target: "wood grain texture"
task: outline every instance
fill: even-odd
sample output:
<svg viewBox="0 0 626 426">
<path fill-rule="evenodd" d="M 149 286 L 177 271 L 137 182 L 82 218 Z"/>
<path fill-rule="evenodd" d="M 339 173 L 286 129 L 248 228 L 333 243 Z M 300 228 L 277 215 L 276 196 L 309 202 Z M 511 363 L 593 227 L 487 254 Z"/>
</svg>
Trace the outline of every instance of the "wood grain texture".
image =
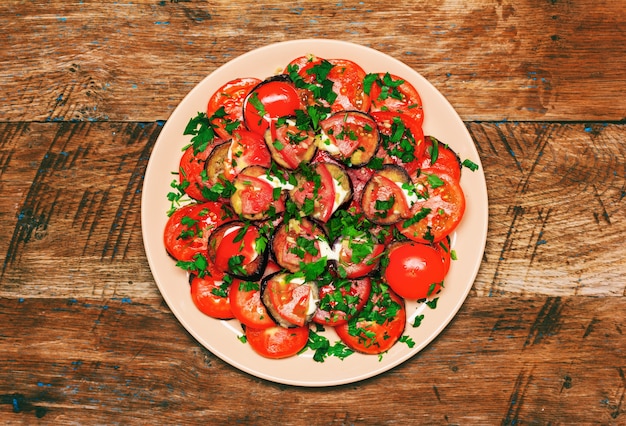
<svg viewBox="0 0 626 426">
<path fill-rule="evenodd" d="M 10 123 L 0 124 L 0 158 L 1 162 L 0 213 L 5 223 L 0 229 L 0 251 L 3 261 L 0 283 L 0 295 L 18 297 L 154 297 L 158 294 L 148 267 L 141 238 L 140 201 L 144 169 L 161 127 L 158 123 Z M 479 150 L 487 180 L 490 201 L 488 241 L 483 263 L 472 291 L 474 295 L 622 296 L 626 294 L 626 261 L 620 248 L 626 229 L 624 198 L 626 194 L 626 151 L 622 142 L 626 135 L 625 125 L 522 123 L 467 123 L 468 128 Z"/>
<path fill-rule="evenodd" d="M 624 356 L 626 349 L 622 319 L 626 316 L 625 298 L 549 297 L 469 298 L 459 314 L 438 339 L 415 357 L 381 376 L 349 385 L 322 389 L 298 388 L 274 384 L 242 374 L 199 346 L 184 330 L 158 300 L 136 302 L 117 299 L 0 299 L 0 321 L 3 325 L 0 350 L 0 417 L 10 422 L 33 424 L 38 420 L 56 424 L 151 423 L 165 421 L 169 424 L 277 424 L 298 425 L 464 424 L 620 424 L 626 414 L 626 386 Z M 22 313 L 38 312 L 38 317 Z"/>
<path fill-rule="evenodd" d="M 622 95 L 626 89 L 626 46 L 622 29 L 626 27 L 626 3 L 622 1 L 494 1 L 364 2 L 352 0 L 338 2 L 298 1 L 294 2 L 264 1 L 256 2 L 200 1 L 67 2 L 59 1 L 9 1 L 0 3 L 0 18 L 4 48 L 0 50 L 0 84 L 3 89 L 0 121 L 45 121 L 84 120 L 147 121 L 166 120 L 185 94 L 212 70 L 248 50 L 277 42 L 299 38 L 333 38 L 362 44 L 395 56 L 425 76 L 450 100 L 464 120 L 517 120 L 618 121 L 626 118 L 626 104 Z"/>
<path fill-rule="evenodd" d="M 436 1 L 263 1 L 149 0 L 108 2 L 15 0 L 0 3 L 0 265 L 0 424 L 181 424 L 330 425 L 461 424 L 465 425 L 588 424 L 619 425 L 626 424 L 626 250 L 626 205 L 626 1 L 500 0 Z M 446 96 L 462 117 L 479 151 L 489 191 L 489 233 L 483 261 L 472 290 L 457 316 L 432 343 L 410 360 L 380 376 L 348 385 L 317 389 L 278 385 L 245 374 L 213 355 L 194 340 L 165 305 L 148 266 L 141 236 L 140 203 L 146 165 L 163 125 L 179 102 L 199 81 L 222 64 L 254 48 L 297 38 L 332 38 L 366 45 L 398 58 L 426 77 Z"/>
</svg>

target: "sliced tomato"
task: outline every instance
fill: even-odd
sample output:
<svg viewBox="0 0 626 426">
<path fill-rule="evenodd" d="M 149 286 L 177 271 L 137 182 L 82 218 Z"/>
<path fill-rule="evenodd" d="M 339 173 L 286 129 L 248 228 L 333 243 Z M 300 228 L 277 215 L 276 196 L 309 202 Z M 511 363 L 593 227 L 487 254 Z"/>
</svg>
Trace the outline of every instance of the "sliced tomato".
<svg viewBox="0 0 626 426">
<path fill-rule="evenodd" d="M 413 241 L 425 243 L 437 243 L 453 232 L 461 221 L 465 211 L 465 197 L 459 181 L 446 175 L 432 175 L 422 174 L 415 182 L 416 187 L 423 187 L 425 193 L 423 198 L 414 204 L 411 209 L 411 216 L 407 219 L 397 223 L 398 230 L 405 236 Z"/>
<path fill-rule="evenodd" d="M 206 255 L 209 236 L 214 229 L 224 223 L 232 220 L 234 215 L 228 205 L 220 202 L 208 202 L 197 204 L 190 204 L 177 209 L 169 218 L 166 224 L 164 232 L 164 242 L 167 252 L 177 260 L 184 261 L 191 261 L 196 254 Z"/>
<path fill-rule="evenodd" d="M 302 212 L 306 215 L 322 222 L 327 222 L 335 211 L 350 199 L 352 192 L 350 178 L 340 165 L 332 163 L 315 163 L 311 167 L 301 168 L 296 177 L 297 184 L 289 193 L 290 197 Z"/>
<path fill-rule="evenodd" d="M 317 148 L 315 141 L 315 133 L 309 128 L 301 129 L 294 119 L 286 119 L 270 123 L 270 127 L 265 134 L 265 141 L 273 159 L 281 166 L 291 170 L 295 169 L 302 163 L 309 163 L 315 155 Z"/>
<path fill-rule="evenodd" d="M 274 258 L 279 265 L 291 272 L 296 272 L 300 270 L 300 263 L 312 263 L 320 260 L 324 255 L 321 249 L 320 242 L 328 240 L 321 226 L 306 218 L 299 219 L 291 219 L 286 223 L 281 223 L 277 228 L 271 242 L 271 248 Z"/>
<path fill-rule="evenodd" d="M 316 62 L 321 59 L 313 55 L 304 55 L 295 58 L 289 62 L 282 72 L 285 74 L 290 74 L 291 71 L 294 70 L 297 72 L 305 67 L 310 63 Z"/>
<path fill-rule="evenodd" d="M 206 161 L 212 151 L 210 148 L 195 154 L 193 146 L 189 146 L 182 155 L 179 164 L 179 182 L 184 188 L 184 192 L 190 197 L 199 201 L 208 201 L 203 194 L 203 189 L 210 186 L 207 178 L 203 172 L 205 168 Z"/>
<path fill-rule="evenodd" d="M 432 297 L 440 290 L 445 274 L 445 269 L 441 254 L 432 245 L 410 242 L 394 243 L 389 250 L 388 257 L 388 263 L 385 269 L 384 276 L 385 280 L 398 295 L 407 299 L 418 300 Z"/>
<path fill-rule="evenodd" d="M 405 329 L 406 315 L 404 300 L 383 285 L 373 283 L 370 298 L 359 314 L 344 324 L 335 327 L 336 333 L 347 346 L 356 351 L 367 354 L 380 354 L 390 349 L 400 338 Z"/>
<path fill-rule="evenodd" d="M 255 280 L 260 278 L 265 268 L 267 257 L 265 250 L 259 250 L 257 243 L 261 238 L 259 228 L 254 225 L 240 221 L 233 221 L 222 225 L 214 230 L 209 239 L 207 254 L 209 258 L 215 265 L 218 270 L 224 273 L 228 273 L 236 277 L 244 279 Z"/>
<path fill-rule="evenodd" d="M 260 220 L 275 216 L 285 210 L 285 195 L 280 189 L 276 189 L 263 177 L 267 175 L 267 169 L 257 166 L 250 166 L 242 171 L 234 180 L 235 191 L 230 198 L 231 204 L 235 212 L 250 220 Z"/>
<path fill-rule="evenodd" d="M 249 92 L 261 82 L 258 78 L 247 77 L 245 78 L 238 78 L 228 82 L 218 89 L 210 98 L 207 107 L 207 117 L 217 117 L 212 121 L 215 126 L 214 130 L 221 139 L 230 139 L 233 127 L 242 127 L 235 124 L 243 122 L 243 103 Z M 224 108 L 224 114 L 217 113 L 220 108 Z"/>
<path fill-rule="evenodd" d="M 234 315 L 231 309 L 228 291 L 228 286 L 222 281 L 213 276 L 203 276 L 205 277 L 194 276 L 191 281 L 191 294 L 193 302 L 198 309 L 205 314 L 211 317 L 219 319 L 233 319 Z"/>
<path fill-rule="evenodd" d="M 311 281 L 305 281 L 299 277 L 295 277 L 289 273 L 280 271 L 264 278 L 261 285 L 261 294 L 262 300 L 271 316 L 280 325 L 287 327 L 300 327 L 310 322 L 316 310 L 318 302 L 319 292 L 318 288 L 315 282 Z"/>
<path fill-rule="evenodd" d="M 352 166 L 361 166 L 367 164 L 377 152 L 379 144 L 379 135 L 377 123 L 371 116 L 359 111 L 342 111 L 334 114 L 320 122 L 320 126 L 323 131 L 324 138 L 317 146 L 322 150 L 328 151 L 333 157 Z"/>
<path fill-rule="evenodd" d="M 336 279 L 319 288 L 319 294 L 320 304 L 313 318 L 313 322 L 324 325 L 335 326 L 345 323 L 363 309 L 369 297 L 371 289 L 371 282 L 370 278 L 353 279 L 355 280 L 335 278 Z"/>
<path fill-rule="evenodd" d="M 425 149 L 424 136 L 422 126 L 412 118 L 405 114 L 389 111 L 378 111 L 370 114 L 377 123 L 380 134 L 380 147 L 377 155 L 382 158 L 386 163 L 393 163 L 401 166 L 407 171 L 409 175 L 414 176 L 420 165 Z"/>
<path fill-rule="evenodd" d="M 233 134 L 230 148 L 229 159 L 233 168 L 237 174 L 249 166 L 259 166 L 267 168 L 271 167 L 271 156 L 269 151 L 262 136 L 244 129 L 237 129 Z"/>
<path fill-rule="evenodd" d="M 342 270 L 346 277 L 351 279 L 363 277 L 372 273 L 378 266 L 380 262 L 380 257 L 385 249 L 385 244 L 376 242 L 370 235 L 364 235 L 357 238 L 345 236 L 335 242 L 334 249 L 338 254 L 337 265 L 340 270 Z"/>
<path fill-rule="evenodd" d="M 304 103 L 309 105 L 318 104 L 330 107 L 332 112 L 350 110 L 368 111 L 370 106 L 370 97 L 364 91 L 364 79 L 366 74 L 362 67 L 355 62 L 345 59 L 325 59 L 317 57 L 305 58 L 301 57 L 293 60 L 286 70 L 290 70 L 297 66 L 297 73 L 304 84 L 297 84 Z M 316 85 L 318 89 L 312 89 L 306 85 Z M 327 93 L 329 84 L 332 89 L 332 94 Z"/>
<path fill-rule="evenodd" d="M 418 92 L 412 84 L 395 75 L 387 73 L 379 73 L 373 82 L 369 93 L 371 100 L 370 112 L 385 111 L 400 112 L 411 117 L 421 126 L 424 120 L 422 100 Z"/>
<path fill-rule="evenodd" d="M 267 358 L 278 359 L 294 356 L 307 346 L 308 341 L 309 331 L 308 326 L 293 328 L 287 328 L 279 326 L 270 326 L 272 327 L 261 328 L 245 327 L 245 333 L 246 339 L 252 349 L 260 355 Z"/>
<path fill-rule="evenodd" d="M 271 317 L 261 299 L 260 284 L 255 281 L 251 281 L 235 279 L 232 283 L 229 292 L 229 299 L 232 313 L 241 323 L 247 327 L 251 327 L 260 329 L 277 325 Z"/>
<path fill-rule="evenodd" d="M 270 123 L 274 122 L 280 117 L 293 116 L 302 106 L 298 92 L 287 76 L 283 75 L 279 75 L 263 81 L 250 91 L 243 104 L 243 116 L 246 127 L 251 131 L 263 136 L 265 132 L 269 127 Z"/>
<path fill-rule="evenodd" d="M 451 253 L 451 246 L 450 237 L 449 236 L 434 244 L 435 249 L 440 253 L 444 267 L 444 274 L 447 274 L 449 270 L 452 258 Z"/>
<path fill-rule="evenodd" d="M 424 155 L 420 163 L 419 167 L 423 173 L 434 174 L 445 174 L 458 181 L 461 176 L 461 162 L 457 154 L 447 145 L 439 141 L 435 138 L 431 136 L 424 137 L 425 143 L 425 148 Z M 435 159 L 433 162 L 433 155 Z"/>
<path fill-rule="evenodd" d="M 328 79 L 334 82 L 333 89 L 338 95 L 331 107 L 332 111 L 349 110 L 353 110 L 368 111 L 370 107 L 370 96 L 365 93 L 363 84 L 366 73 L 361 66 L 354 62 L 346 59 L 330 59 L 329 62 L 334 66 L 328 75 Z"/>
<path fill-rule="evenodd" d="M 395 223 L 406 217 L 410 214 L 410 209 L 407 197 L 402 188 L 402 184 L 406 184 L 410 181 L 404 170 L 396 166 L 387 165 L 383 170 L 375 172 L 364 188 L 361 199 L 361 204 L 365 217 L 372 222 L 383 225 L 390 225 Z"/>
</svg>

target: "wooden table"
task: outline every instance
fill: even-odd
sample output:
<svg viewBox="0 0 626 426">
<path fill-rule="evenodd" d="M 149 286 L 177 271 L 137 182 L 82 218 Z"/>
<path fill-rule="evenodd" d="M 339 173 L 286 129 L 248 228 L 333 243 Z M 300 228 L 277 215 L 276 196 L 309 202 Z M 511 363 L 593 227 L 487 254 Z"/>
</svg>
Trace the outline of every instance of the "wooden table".
<svg viewBox="0 0 626 426">
<path fill-rule="evenodd" d="M 626 1 L 502 1 L 426 2 L 368 1 L 298 2 L 190 1 L 77 2 L 55 1 L 1 2 L 0 97 L 0 257 L 0 419 L 11 424 L 146 424 L 626 424 L 626 207 Z M 149 269 L 141 237 L 140 200 L 145 167 L 162 126 L 184 95 L 216 67 L 253 48 L 294 38 L 333 38 L 362 44 L 395 56 L 425 76 L 447 97 L 463 119 L 480 153 L 489 192 L 489 233 L 482 265 L 468 299 L 454 320 L 424 351 L 392 370 L 368 380 L 330 388 L 301 388 L 267 382 L 235 369 L 196 343 L 165 305 Z"/>
</svg>

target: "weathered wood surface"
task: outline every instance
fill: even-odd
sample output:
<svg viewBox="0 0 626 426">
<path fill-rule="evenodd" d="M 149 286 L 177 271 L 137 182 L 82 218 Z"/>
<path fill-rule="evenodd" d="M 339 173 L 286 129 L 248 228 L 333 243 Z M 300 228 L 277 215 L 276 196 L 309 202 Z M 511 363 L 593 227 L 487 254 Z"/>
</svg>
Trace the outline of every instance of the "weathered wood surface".
<svg viewBox="0 0 626 426">
<path fill-rule="evenodd" d="M 8 1 L 0 3 L 0 26 L 3 30 L 3 47 L 0 51 L 0 77 L 3 103 L 11 108 L 0 109 L 0 120 L 110 120 L 151 121 L 167 118 L 186 93 L 205 76 L 225 62 L 255 47 L 296 38 L 332 38 L 360 43 L 393 55 L 423 74 L 452 102 L 464 120 L 619 120 L 626 118 L 626 106 L 622 95 L 626 89 L 626 47 L 623 32 L 626 27 L 626 4 L 622 1 L 481 1 L 344 1 L 322 2 L 315 0 L 242 2 L 227 0 L 213 2 L 140 0 L 131 2 Z"/>
<path fill-rule="evenodd" d="M 626 193 L 626 2 L 556 1 L 323 2 L 157 1 L 123 2 L 8 1 L 0 3 L 0 88 L 0 262 L 0 422 L 11 424 L 148 424 L 624 424 L 626 420 L 626 339 L 623 332 L 626 315 L 626 226 L 624 200 Z M 266 382 L 236 370 L 200 346 L 176 320 L 160 296 L 147 264 L 141 236 L 140 201 L 144 170 L 163 123 L 186 93 L 208 73 L 241 53 L 273 42 L 306 37 L 333 38 L 365 44 L 401 59 L 428 78 L 449 99 L 464 120 L 478 148 L 489 191 L 489 232 L 485 254 L 476 282 L 459 314 L 440 336 L 413 359 L 380 376 L 355 384 L 323 389 L 296 388 Z"/>
<path fill-rule="evenodd" d="M 624 299 L 622 298 L 554 297 L 469 298 L 455 319 L 436 341 L 409 361 L 383 375 L 357 383 L 331 388 L 297 388 L 265 382 L 234 369 L 195 343 L 162 303 L 109 298 L 57 299 L 0 299 L 3 351 L 0 361 L 0 415 L 6 420 L 34 424 L 38 418 L 51 424 L 84 423 L 253 424 L 335 425 L 362 424 L 623 424 L 626 390 L 623 319 L 626 314 Z"/>
<path fill-rule="evenodd" d="M 159 297 L 145 258 L 141 236 L 140 199 L 144 170 L 161 125 L 154 123 L 64 123 L 0 123 L 0 148 L 2 189 L 0 193 L 0 213 L 4 219 L 0 232 L 3 259 L 1 297 Z M 480 154 L 490 197 L 488 241 L 483 263 L 472 291 L 475 296 L 515 295 L 582 296 L 624 296 L 626 291 L 626 264 L 622 244 L 626 229 L 624 201 L 626 152 L 626 126 L 614 124 L 499 123 L 467 123 Z"/>
</svg>

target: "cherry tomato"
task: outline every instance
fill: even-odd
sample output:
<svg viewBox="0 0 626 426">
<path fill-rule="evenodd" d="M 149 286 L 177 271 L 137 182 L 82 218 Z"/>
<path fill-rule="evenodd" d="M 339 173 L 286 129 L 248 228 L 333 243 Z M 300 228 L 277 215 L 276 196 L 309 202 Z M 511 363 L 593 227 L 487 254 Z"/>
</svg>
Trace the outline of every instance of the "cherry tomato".
<svg viewBox="0 0 626 426">
<path fill-rule="evenodd" d="M 226 115 L 222 118 L 214 119 L 212 123 L 216 125 L 215 131 L 220 138 L 225 139 L 229 139 L 232 131 L 227 131 L 227 126 L 232 125 L 236 122 L 243 122 L 243 104 L 246 97 L 252 89 L 262 81 L 256 78 L 248 77 L 246 78 L 238 78 L 227 83 L 221 87 L 213 94 L 209 100 L 207 108 L 207 116 L 212 117 L 222 106 Z"/>
<path fill-rule="evenodd" d="M 397 229 L 405 236 L 414 241 L 426 243 L 437 243 L 454 231 L 462 219 L 466 204 L 464 195 L 460 182 L 446 175 L 428 175 L 424 173 L 415 182 L 417 186 L 422 185 L 425 189 L 426 198 L 419 201 L 411 207 L 412 218 L 397 222 Z M 422 212 L 430 212 L 417 221 L 411 219 L 421 217 Z"/>
<path fill-rule="evenodd" d="M 193 302 L 198 309 L 205 314 L 211 317 L 219 319 L 231 319 L 235 317 L 232 312 L 228 295 L 228 287 L 224 287 L 224 282 L 213 276 L 203 276 L 205 277 L 194 276 L 191 281 L 191 294 Z"/>
<path fill-rule="evenodd" d="M 164 242 L 167 252 L 177 260 L 186 261 L 191 261 L 197 253 L 205 254 L 208 246 L 208 239 L 212 231 L 217 227 L 226 222 L 232 220 L 233 216 L 232 212 L 228 206 L 219 202 L 208 202 L 197 204 L 190 204 L 182 207 L 177 210 L 171 215 L 166 224 L 164 232 Z"/>
<path fill-rule="evenodd" d="M 371 103 L 370 112 L 385 111 L 390 111 L 403 113 L 411 117 L 421 126 L 424 120 L 422 100 L 418 92 L 412 84 L 394 75 L 386 73 L 379 73 L 377 78 L 372 85 L 370 93 Z"/>
<path fill-rule="evenodd" d="M 359 314 L 346 323 L 335 327 L 336 333 L 347 346 L 356 351 L 367 354 L 380 354 L 390 349 L 401 337 L 405 327 L 406 319 L 406 312 L 403 299 L 387 288 L 378 284 L 373 286 L 369 301 Z M 380 318 L 385 318 L 382 322 Z"/>
<path fill-rule="evenodd" d="M 431 297 L 439 291 L 441 283 L 445 276 L 445 269 L 441 254 L 436 249 L 429 245 L 412 242 L 395 243 L 390 249 L 388 256 L 388 263 L 384 272 L 384 278 L 394 292 L 407 299 L 423 299 Z"/>
<path fill-rule="evenodd" d="M 294 86 L 287 78 L 282 78 L 279 76 L 264 81 L 258 85 L 249 93 L 244 102 L 243 107 L 243 115 L 245 124 L 248 129 L 258 134 L 263 135 L 271 122 L 274 122 L 277 118 L 295 115 L 297 109 L 301 109 L 301 104 L 299 95 Z"/>
<path fill-rule="evenodd" d="M 308 326 L 289 328 L 278 326 L 272 326 L 260 329 L 249 327 L 245 327 L 245 334 L 247 341 L 252 349 L 263 357 L 275 359 L 287 358 L 295 355 L 307 346 L 309 331 Z"/>
</svg>

